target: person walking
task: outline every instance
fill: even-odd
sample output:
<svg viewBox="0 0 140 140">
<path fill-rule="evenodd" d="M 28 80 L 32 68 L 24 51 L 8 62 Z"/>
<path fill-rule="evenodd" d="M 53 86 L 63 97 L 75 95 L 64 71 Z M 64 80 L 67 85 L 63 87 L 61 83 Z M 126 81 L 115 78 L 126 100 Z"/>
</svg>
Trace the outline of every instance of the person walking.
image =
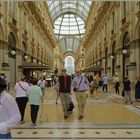
<svg viewBox="0 0 140 140">
<path fill-rule="evenodd" d="M 63 75 L 59 76 L 59 81 L 58 79 L 59 85 L 59 89 L 60 97 L 62 104 L 64 115 L 64 119 L 67 119 L 68 117 L 68 111 L 71 100 L 70 98 L 71 88 L 71 77 L 70 76 L 66 74 L 66 69 L 62 69 L 62 74 Z"/>
<path fill-rule="evenodd" d="M 56 104 L 58 104 L 58 101 L 60 96 L 59 89 L 59 80 L 58 82 L 59 78 L 57 77 L 56 76 L 55 83 L 55 87 L 54 87 L 56 91 L 57 96 L 56 99 Z"/>
<path fill-rule="evenodd" d="M 42 92 L 41 88 L 37 86 L 37 80 L 35 79 L 31 81 L 33 82 L 32 83 L 33 85 L 29 87 L 28 92 L 27 90 L 29 101 L 29 102 L 31 110 L 31 115 L 32 125 L 35 126 L 36 124 L 37 117 L 39 108 L 41 101 Z"/>
<path fill-rule="evenodd" d="M 86 106 L 86 102 L 87 96 L 86 98 L 86 93 L 87 89 L 89 92 L 89 82 L 87 78 L 84 76 L 80 74 L 82 74 L 80 69 L 77 69 L 76 72 L 77 76 L 73 79 L 73 86 L 75 90 L 77 103 L 78 103 L 79 117 L 78 119 L 80 120 L 83 119 L 85 104 Z"/>
<path fill-rule="evenodd" d="M 102 79 L 103 81 L 103 93 L 106 88 L 106 94 L 108 91 L 108 78 L 106 74 L 105 74 Z"/>
<path fill-rule="evenodd" d="M 40 77 L 40 79 L 37 83 L 37 87 L 38 85 L 41 89 L 44 96 L 45 92 L 46 82 L 45 77 L 41 76 L 43 77 Z"/>
<path fill-rule="evenodd" d="M 101 84 L 99 84 L 101 81 L 101 79 L 98 73 L 97 73 L 94 78 L 94 82 L 95 94 L 95 98 L 98 99 L 98 93 L 99 85 Z"/>
<path fill-rule="evenodd" d="M 4 71 L 1 71 L 0 73 L 0 77 L 4 79 L 5 80 L 7 85 L 7 89 L 5 90 L 9 91 L 10 89 L 10 85 L 9 80 L 8 80 Z"/>
<path fill-rule="evenodd" d="M 10 139 L 12 137 L 10 131 L 11 128 L 15 126 L 16 126 L 16 125 L 21 119 L 21 117 L 17 104 L 12 96 L 6 91 L 7 85 L 6 81 L 2 78 L 0 76 L 0 139 Z"/>
<path fill-rule="evenodd" d="M 129 77 L 126 77 L 124 78 L 123 87 L 125 98 L 125 103 L 127 104 L 129 100 L 131 104 L 133 103 L 131 97 L 131 89 L 130 84 L 131 84 L 129 79 L 127 78 Z M 129 98 L 129 99 L 128 100 L 128 98 Z"/>
<path fill-rule="evenodd" d="M 16 101 L 18 105 L 21 115 L 21 123 L 20 121 L 21 124 L 24 123 L 24 118 L 25 110 L 28 100 L 27 89 L 28 91 L 29 86 L 27 82 L 25 82 L 25 77 L 23 76 L 20 81 L 18 81 L 15 85 L 16 97 Z"/>
<path fill-rule="evenodd" d="M 135 84 L 135 99 L 136 101 L 140 101 L 140 81 L 139 78 Z"/>
</svg>

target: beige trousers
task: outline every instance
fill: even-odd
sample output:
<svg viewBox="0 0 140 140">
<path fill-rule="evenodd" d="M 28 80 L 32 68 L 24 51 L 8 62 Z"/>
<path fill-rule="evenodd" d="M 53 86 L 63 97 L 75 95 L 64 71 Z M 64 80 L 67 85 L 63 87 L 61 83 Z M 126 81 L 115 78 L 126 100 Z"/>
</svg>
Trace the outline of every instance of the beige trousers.
<svg viewBox="0 0 140 140">
<path fill-rule="evenodd" d="M 70 97 L 70 93 L 60 93 L 61 103 L 62 101 L 62 106 L 64 114 L 64 116 L 68 116 L 68 112 L 69 106 L 71 100 Z"/>
<path fill-rule="evenodd" d="M 83 115 L 84 113 L 84 108 L 86 104 L 87 97 L 86 96 L 86 91 L 82 92 L 78 92 L 77 90 L 76 95 L 76 97 L 78 105 L 79 115 Z"/>
</svg>

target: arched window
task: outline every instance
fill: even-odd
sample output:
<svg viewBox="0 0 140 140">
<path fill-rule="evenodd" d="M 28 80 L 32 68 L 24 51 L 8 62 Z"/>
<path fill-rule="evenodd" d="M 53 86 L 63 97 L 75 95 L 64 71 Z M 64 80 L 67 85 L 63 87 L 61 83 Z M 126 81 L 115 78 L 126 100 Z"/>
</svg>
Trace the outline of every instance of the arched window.
<svg viewBox="0 0 140 140">
<path fill-rule="evenodd" d="M 105 72 L 107 75 L 107 70 L 108 62 L 107 58 L 108 52 L 108 48 L 106 46 L 105 51 Z"/>
<path fill-rule="evenodd" d="M 9 36 L 8 37 L 8 41 L 9 53 L 8 52 L 9 57 L 15 58 L 15 55 L 13 55 L 12 56 L 11 51 L 16 50 L 16 41 L 14 36 L 13 33 L 10 32 Z"/>
<path fill-rule="evenodd" d="M 127 51 L 127 56 L 130 55 L 130 38 L 128 32 L 126 32 L 123 39 L 123 49 L 126 49 Z"/>
<path fill-rule="evenodd" d="M 13 33 L 10 32 L 9 36 L 8 37 L 8 43 L 9 47 L 14 48 L 16 48 L 16 41 L 14 36 Z"/>
<path fill-rule="evenodd" d="M 27 47 L 24 41 L 22 44 L 22 49 L 23 53 L 27 54 L 26 53 L 27 51 Z"/>
<path fill-rule="evenodd" d="M 112 59 L 111 57 L 112 61 L 112 77 L 115 73 L 115 69 L 116 61 L 116 55 L 115 51 L 116 45 L 116 41 L 113 42 L 112 51 Z"/>
</svg>

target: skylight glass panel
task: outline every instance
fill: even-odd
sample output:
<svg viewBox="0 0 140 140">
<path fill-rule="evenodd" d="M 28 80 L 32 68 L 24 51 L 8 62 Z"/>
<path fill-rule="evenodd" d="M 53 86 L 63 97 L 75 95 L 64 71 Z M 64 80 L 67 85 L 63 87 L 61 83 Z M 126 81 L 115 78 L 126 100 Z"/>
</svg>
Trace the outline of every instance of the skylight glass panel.
<svg viewBox="0 0 140 140">
<path fill-rule="evenodd" d="M 58 37 L 58 39 L 62 39 L 63 41 L 63 43 L 61 43 L 63 52 L 65 52 L 69 50 L 72 51 L 76 52 L 77 48 L 78 48 L 79 42 L 83 36 L 85 32 L 84 26 L 85 28 L 85 23 L 88 13 L 91 2 L 91 0 L 59 0 L 53 1 L 55 0 L 49 0 L 48 3 L 51 14 L 55 29 L 54 30 L 56 37 Z M 70 37 L 72 36 L 73 38 Z"/>
</svg>

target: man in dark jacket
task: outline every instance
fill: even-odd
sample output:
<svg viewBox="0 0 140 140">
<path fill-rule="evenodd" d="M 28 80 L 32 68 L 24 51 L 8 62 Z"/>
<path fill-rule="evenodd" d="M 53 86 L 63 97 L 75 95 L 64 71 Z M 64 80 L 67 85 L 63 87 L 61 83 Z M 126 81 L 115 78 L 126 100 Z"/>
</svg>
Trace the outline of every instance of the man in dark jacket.
<svg viewBox="0 0 140 140">
<path fill-rule="evenodd" d="M 66 74 L 66 69 L 62 69 L 62 74 L 59 78 L 59 91 L 62 104 L 64 115 L 64 119 L 67 119 L 68 117 L 68 112 L 69 106 L 71 99 L 70 100 L 71 86 L 71 77 Z"/>
</svg>

